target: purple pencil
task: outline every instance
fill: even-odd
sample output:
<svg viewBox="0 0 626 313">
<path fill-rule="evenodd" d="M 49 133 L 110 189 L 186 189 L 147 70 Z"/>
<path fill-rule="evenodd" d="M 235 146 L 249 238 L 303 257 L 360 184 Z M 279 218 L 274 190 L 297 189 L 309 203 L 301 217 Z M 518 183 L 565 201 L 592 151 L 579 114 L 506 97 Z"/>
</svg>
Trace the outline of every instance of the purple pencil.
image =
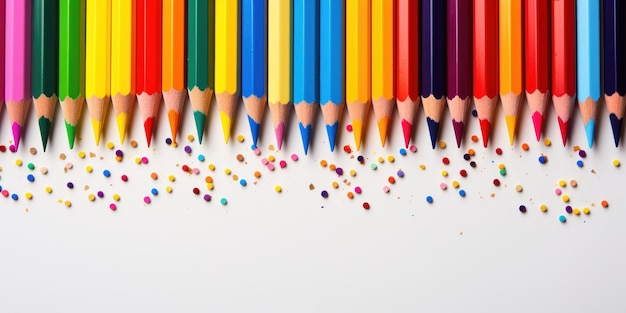
<svg viewBox="0 0 626 313">
<path fill-rule="evenodd" d="M 457 146 L 460 147 L 462 139 L 468 109 L 470 102 L 470 84 L 471 80 L 470 71 L 471 57 L 470 53 L 471 27 L 471 0 L 447 0 L 447 95 L 447 103 L 451 114 L 453 127 L 456 139 Z"/>
</svg>

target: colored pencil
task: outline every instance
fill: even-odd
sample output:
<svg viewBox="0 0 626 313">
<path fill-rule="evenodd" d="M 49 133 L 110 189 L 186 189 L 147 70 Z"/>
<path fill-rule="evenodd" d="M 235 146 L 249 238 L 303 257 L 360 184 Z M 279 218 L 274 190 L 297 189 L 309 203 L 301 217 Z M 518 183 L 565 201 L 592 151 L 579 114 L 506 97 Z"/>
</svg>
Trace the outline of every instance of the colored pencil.
<svg viewBox="0 0 626 313">
<path fill-rule="evenodd" d="M 220 117 L 225 143 L 228 143 L 230 135 L 231 127 L 236 109 L 239 102 L 239 41 L 236 39 L 239 38 L 239 0 L 216 0 L 215 11 L 215 90 L 216 98 L 220 111 Z"/>
<path fill-rule="evenodd" d="M 110 99 L 111 55 L 111 0 L 95 0 L 88 2 L 86 9 L 86 34 L 85 89 L 86 99 L 91 119 L 95 142 L 98 146 L 103 131 L 106 113 Z"/>
<path fill-rule="evenodd" d="M 608 109 L 615 146 L 619 145 L 621 133 L 622 123 L 624 113 L 626 88 L 626 19 L 626 4 L 620 0 L 605 0 L 603 3 L 603 13 L 604 31 L 603 38 L 604 66 L 603 70 L 604 78 L 604 98 Z"/>
<path fill-rule="evenodd" d="M 46 150 L 53 117 L 58 99 L 57 94 L 58 64 L 58 30 L 59 4 L 58 0 L 33 0 L 32 11 L 33 24 L 32 35 L 32 89 L 33 99 L 39 126 L 40 134 L 44 151 Z"/>
<path fill-rule="evenodd" d="M 395 101 L 395 64 L 395 42 L 396 38 L 395 19 L 395 1 L 381 0 L 372 0 L 371 15 L 371 27 L 372 31 L 371 46 L 371 74 L 372 80 L 371 85 L 373 110 L 377 121 L 381 144 L 384 148 L 386 142 L 389 122 L 394 109 Z"/>
<path fill-rule="evenodd" d="M 162 27 L 162 5 L 161 1 L 143 0 L 137 0 L 136 23 L 136 91 L 138 104 L 142 115 L 143 124 L 148 147 L 151 145 L 151 140 L 154 124 L 156 120 L 161 99 L 162 85 L 162 71 L 161 67 L 162 47 L 161 35 Z"/>
<path fill-rule="evenodd" d="M 246 109 L 252 138 L 253 146 L 257 146 L 261 126 L 267 99 L 267 0 L 242 0 L 242 32 L 241 36 L 242 52 L 242 96 L 244 105 Z"/>
<path fill-rule="evenodd" d="M 119 136 L 121 145 L 123 144 L 126 136 L 128 124 L 131 117 L 132 111 L 136 96 L 135 91 L 135 56 L 136 58 L 135 41 L 135 24 L 136 0 L 113 0 L 112 5 L 112 11 L 111 58 L 111 88 L 112 102 L 116 118 Z"/>
<path fill-rule="evenodd" d="M 5 99 L 11 127 L 12 131 L 15 151 L 19 149 L 21 135 L 24 128 L 31 98 L 31 61 L 30 57 L 31 49 L 31 0 L 6 0 L 5 15 L 5 41 Z"/>
<path fill-rule="evenodd" d="M 543 120 L 550 98 L 550 76 L 549 71 L 550 65 L 550 41 L 549 37 L 550 3 L 543 0 L 526 0 L 524 9 L 525 19 L 524 23 L 525 27 L 525 86 L 526 96 L 532 119 L 537 141 L 541 139 Z"/>
<path fill-rule="evenodd" d="M 460 147 L 462 141 L 467 113 L 469 109 L 470 100 L 471 76 L 470 72 L 471 62 L 470 46 L 471 38 L 471 1 L 467 0 L 447 0 L 447 7 L 447 101 L 452 119 L 452 125 L 454 130 L 457 147 Z"/>
<path fill-rule="evenodd" d="M 162 41 L 162 82 L 163 98 L 166 109 L 173 141 L 176 141 L 181 109 L 186 99 L 185 76 L 185 1 L 177 0 L 163 0 Z"/>
<path fill-rule="evenodd" d="M 487 148 L 489 139 L 494 116 L 498 100 L 499 85 L 498 78 L 498 0 L 474 0 L 474 11 L 473 64 L 473 92 L 474 102 L 479 121 L 484 148 Z"/>
<path fill-rule="evenodd" d="M 563 145 L 565 146 L 567 141 L 569 125 L 569 121 L 576 94 L 576 27 L 575 22 L 576 10 L 574 1 L 558 0 L 552 0 L 552 30 L 551 35 L 552 45 L 552 76 L 552 99 L 557 117 Z"/>
<path fill-rule="evenodd" d="M 75 141 L 78 124 L 80 118 L 84 100 L 85 90 L 85 16 L 86 5 L 84 0 L 61 0 L 59 4 L 59 92 L 60 105 L 62 109 L 69 147 L 73 149 Z"/>
<path fill-rule="evenodd" d="M 347 108 L 351 121 L 352 129 L 357 150 L 360 150 L 365 125 L 366 125 L 370 107 L 370 84 L 371 80 L 370 63 L 371 56 L 370 47 L 370 19 L 371 5 L 370 1 L 352 0 L 347 0 L 345 6 L 346 14 L 345 31 L 346 41 L 345 46 L 346 52 L 345 57 L 346 77 L 345 75 Z"/>
<path fill-rule="evenodd" d="M 214 60 L 215 10 L 214 1 L 204 0 L 188 0 L 187 5 L 187 51 L 188 55 L 187 64 L 187 87 L 192 108 L 197 134 L 199 139 L 199 143 L 202 143 L 208 110 L 213 96 L 214 80 Z"/>
<path fill-rule="evenodd" d="M 321 0 L 320 7 L 320 105 L 329 141 L 330 150 L 334 151 L 336 138 L 340 120 L 343 112 L 345 92 L 344 89 L 345 76 L 344 59 L 345 53 L 344 44 L 345 34 L 344 30 L 345 10 L 344 4 L 340 1 L 328 0 Z"/>
<path fill-rule="evenodd" d="M 291 97 L 292 53 L 291 55 L 292 29 L 291 21 L 292 13 L 292 5 L 291 0 L 268 0 L 268 97 L 269 107 L 275 132 L 278 149 L 281 149 L 285 130 L 291 109 Z"/>
<path fill-rule="evenodd" d="M 5 41 L 5 24 L 3 21 L 0 25 L 0 113 L 4 104 L 4 77 L 5 73 L 4 69 L 5 57 L 4 49 Z M 0 0 L 0 15 L 4 22 L 5 14 L 5 0 Z"/>
<path fill-rule="evenodd" d="M 518 112 L 521 105 L 523 93 L 523 72 L 522 65 L 523 61 L 522 16 L 522 4 L 521 0 L 500 0 L 499 9 L 499 71 L 500 97 L 508 131 L 510 144 L 512 145 L 514 141 L 516 129 Z"/>
<path fill-rule="evenodd" d="M 595 127 L 595 120 L 597 107 L 597 103 L 600 99 L 601 92 L 600 61 L 600 0 L 582 0 L 576 2 L 576 7 L 577 11 L 576 15 L 577 53 L 577 60 L 576 64 L 577 72 L 577 95 L 579 107 L 588 141 L 589 149 L 593 146 Z"/>
<path fill-rule="evenodd" d="M 446 38 L 440 34 L 445 34 L 446 26 L 446 12 L 445 1 L 437 0 L 422 0 L 420 19 L 421 23 L 421 48 L 422 52 L 421 65 L 421 92 L 422 102 L 426 116 L 431 141 L 432 149 L 436 147 L 440 123 L 445 104 L 446 72 Z"/>
<path fill-rule="evenodd" d="M 305 0 L 303 1 L 294 1 L 293 8 L 293 102 L 305 154 L 308 153 L 310 139 L 319 101 L 318 99 L 319 91 L 319 0 Z"/>
<path fill-rule="evenodd" d="M 397 90 L 396 101 L 398 112 L 401 122 L 405 145 L 408 148 L 413 131 L 413 124 L 420 100 L 419 71 L 419 2 L 412 0 L 397 0 L 397 69 L 396 73 L 397 77 Z"/>
</svg>

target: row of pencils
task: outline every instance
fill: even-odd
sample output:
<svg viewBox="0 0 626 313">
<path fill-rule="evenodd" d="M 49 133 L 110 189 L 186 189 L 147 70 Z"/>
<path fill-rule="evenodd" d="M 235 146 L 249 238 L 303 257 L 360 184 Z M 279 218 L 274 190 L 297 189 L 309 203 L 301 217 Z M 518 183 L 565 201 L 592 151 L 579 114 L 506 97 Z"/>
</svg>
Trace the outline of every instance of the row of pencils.
<svg viewBox="0 0 626 313">
<path fill-rule="evenodd" d="M 421 101 L 434 149 L 444 108 L 448 105 L 458 147 L 462 141 L 467 116 L 473 99 L 485 148 L 488 143 L 494 113 L 501 102 L 511 144 L 514 140 L 520 105 L 528 103 L 537 140 L 541 138 L 544 115 L 552 102 L 565 146 L 572 108 L 577 99 L 590 147 L 593 143 L 597 105 L 604 93 L 616 146 L 621 132 L 626 86 L 626 4 L 620 0 L 363 0 L 60 0 L 0 0 L 0 100 L 5 100 L 16 149 L 18 145 L 32 98 L 45 150 L 57 102 L 62 108 L 70 149 L 73 145 L 84 100 L 88 107 L 96 144 L 100 141 L 108 106 L 112 103 L 122 144 L 135 102 L 139 105 L 148 147 L 161 102 L 165 108 L 174 142 L 176 138 L 181 109 L 189 95 L 198 136 L 202 143 L 207 114 L 214 95 L 217 103 L 225 141 L 229 140 L 232 121 L 241 99 L 246 109 L 254 145 L 256 145 L 265 109 L 268 105 L 279 150 L 293 105 L 306 153 L 318 108 L 320 106 L 332 151 L 335 139 L 345 102 L 358 151 L 371 106 L 384 147 L 390 119 L 397 106 L 406 146 L 411 140 L 415 115 Z"/>
</svg>

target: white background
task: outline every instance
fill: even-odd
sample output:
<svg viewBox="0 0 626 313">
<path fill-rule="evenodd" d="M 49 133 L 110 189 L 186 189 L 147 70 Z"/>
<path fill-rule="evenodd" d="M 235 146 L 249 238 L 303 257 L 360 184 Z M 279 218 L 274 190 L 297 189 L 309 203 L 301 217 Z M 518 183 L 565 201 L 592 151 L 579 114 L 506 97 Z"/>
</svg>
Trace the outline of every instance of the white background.
<svg viewBox="0 0 626 313">
<path fill-rule="evenodd" d="M 420 150 L 403 157 L 397 151 L 404 145 L 398 119 L 395 115 L 387 147 L 381 149 L 372 113 L 362 154 L 368 159 L 363 166 L 355 160 L 358 153 L 348 154 L 342 151 L 343 144 L 353 144 L 352 135 L 343 129 L 349 118 L 345 114 L 337 150 L 331 154 L 322 121 L 319 117 L 310 153 L 304 157 L 293 112 L 284 151 L 270 151 L 268 147 L 276 142 L 267 113 L 261 140 L 262 157 L 255 156 L 249 149 L 251 142 L 244 109 L 241 105 L 230 145 L 223 143 L 217 107 L 213 102 L 204 143 L 186 141 L 187 134 L 196 135 L 190 108 L 185 107 L 178 149 L 163 143 L 170 133 L 163 108 L 152 148 L 147 148 L 137 110 L 129 137 L 140 142 L 137 149 L 120 145 L 111 107 L 106 132 L 99 148 L 94 146 L 88 116 L 82 116 L 81 139 L 73 151 L 68 149 L 60 110 L 56 117 L 48 153 L 42 151 L 33 107 L 20 152 L 0 154 L 0 186 L 21 196 L 17 202 L 0 196 L 0 312 L 517 312 L 623 312 L 626 307 L 625 201 L 623 195 L 624 172 L 610 163 L 623 155 L 623 147 L 615 149 L 605 108 L 599 110 L 596 146 L 589 150 L 578 111 L 572 118 L 570 144 L 562 148 L 555 113 L 550 107 L 545 124 L 545 136 L 554 143 L 549 147 L 535 141 L 528 109 L 521 109 L 517 143 L 509 147 L 503 115 L 499 110 L 489 149 L 469 140 L 471 134 L 479 135 L 478 121 L 470 116 L 462 150 L 457 150 L 448 112 L 442 124 L 441 138 L 448 148 L 431 150 L 423 111 L 417 116 L 414 142 Z M 560 179 L 577 181 L 579 186 L 564 188 L 575 208 L 591 207 L 590 216 L 565 214 L 563 201 L 553 193 Z M 207 203 L 190 191 L 195 186 L 206 192 L 204 176 L 214 177 L 213 201 Z M 272 155 L 287 160 L 288 167 L 271 172 L 261 165 L 260 158 Z M 0 115 L 0 143 L 8 145 L 11 136 L 5 110 Z M 438 188 L 441 181 L 450 185 L 457 179 L 468 194 L 462 199 L 452 187 L 445 191 Z M 346 173 L 341 178 L 318 164 L 323 159 L 342 167 Z M 573 145 L 579 145 L 588 152 L 584 167 L 578 169 Z M 126 153 L 122 163 L 114 162 L 114 151 L 105 147 L 109 140 Z M 376 172 L 368 168 L 380 156 L 395 155 L 395 162 L 378 164 Z M 469 147 L 476 150 L 474 170 L 461 157 Z M 222 170 L 227 167 L 249 183 L 243 188 Z M 116 213 L 108 209 L 113 192 L 122 195 Z M 200 169 L 200 175 L 188 175 L 179 170 L 183 163 Z M 36 164 L 34 184 L 26 180 L 28 161 Z M 106 197 L 89 203 L 86 195 L 103 189 Z M 385 182 L 401 168 L 406 174 L 392 186 Z M 155 186 L 160 192 L 148 206 L 142 200 Z M 358 184 L 364 192 L 350 201 L 345 195 Z M 147 155 L 149 165 L 135 165 L 133 158 Z M 543 153 L 549 157 L 548 165 L 540 165 L 536 158 Z M 500 162 L 507 166 L 507 177 L 497 174 Z M 77 152 L 95 153 L 96 157 L 80 159 Z M 106 180 L 100 172 L 107 167 L 113 175 Z M 520 203 L 529 207 L 526 215 L 517 211 Z M 182 149 L 187 143 L 195 150 L 189 156 Z M 238 133 L 247 137 L 243 144 L 233 139 Z M 72 208 L 67 208 L 57 200 L 72 200 Z M 461 168 L 470 172 L 466 179 L 457 175 Z M 245 164 L 234 159 L 240 152 L 247 159 Z M 611 204 L 607 210 L 599 206 L 604 198 Z M 69 180 L 77 185 L 72 191 L 64 187 Z M 448 167 L 440 162 L 444 155 L 452 161 Z M 493 187 L 492 179 L 500 178 L 503 186 Z M 280 195 L 273 190 L 278 183 L 285 189 Z M 157 182 L 149 178 L 151 171 L 160 174 Z M 208 159 L 202 163 L 195 157 L 202 152 Z M 295 163 L 288 157 L 295 152 L 301 158 Z M 258 180 L 251 174 L 258 169 L 264 175 Z M 120 174 L 128 174 L 130 181 L 122 184 Z M 50 172 L 43 176 L 38 169 L 46 165 Z M 372 205 L 369 211 L 360 207 L 365 200 Z M 565 225 L 558 221 L 559 214 L 568 216 Z M 209 162 L 217 166 L 215 173 L 206 169 Z M 329 190 L 330 198 L 322 199 L 320 191 Z M 520 149 L 522 142 L 530 143 L 530 151 Z M 95 171 L 89 175 L 83 168 L 91 164 Z M 427 205 L 425 196 L 433 195 L 435 202 Z M 381 192 L 384 185 L 392 187 L 389 195 Z M 51 195 L 44 192 L 45 185 L 55 188 Z M 541 203 L 549 207 L 547 214 L 539 211 Z M 164 191 L 166 184 L 175 188 L 170 195 Z M 340 183 L 340 189 L 331 189 L 332 180 Z M 38 149 L 37 156 L 28 153 L 30 146 Z M 503 156 L 495 155 L 495 147 L 503 148 Z M 351 168 L 358 172 L 354 178 L 346 174 Z M 27 190 L 34 194 L 33 200 L 25 200 Z M 176 175 L 176 182 L 169 183 L 167 175 Z M 441 169 L 449 170 L 449 177 L 441 177 Z M 226 206 L 218 202 L 223 196 L 229 200 Z M 16 158 L 24 161 L 22 168 L 15 165 Z M 64 173 L 67 161 L 75 167 Z M 516 184 L 524 187 L 523 192 L 515 192 Z M 58 158 L 61 152 L 67 155 L 65 162 Z"/>
</svg>

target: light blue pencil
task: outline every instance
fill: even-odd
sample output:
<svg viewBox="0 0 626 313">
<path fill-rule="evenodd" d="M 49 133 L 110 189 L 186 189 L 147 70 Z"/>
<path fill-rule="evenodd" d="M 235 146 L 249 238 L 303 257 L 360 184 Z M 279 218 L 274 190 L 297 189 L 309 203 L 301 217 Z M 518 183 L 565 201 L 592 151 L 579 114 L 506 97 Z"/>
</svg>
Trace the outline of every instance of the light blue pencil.
<svg viewBox="0 0 626 313">
<path fill-rule="evenodd" d="M 319 4 L 318 0 L 300 0 L 294 1 L 293 12 L 293 80 L 292 84 L 293 96 L 293 101 L 305 154 L 307 154 L 318 105 L 319 81 L 319 63 L 318 20 Z"/>
<path fill-rule="evenodd" d="M 242 16 L 241 44 L 242 96 L 244 104 L 246 108 L 254 147 L 256 148 L 267 99 L 267 0 L 242 0 L 241 4 Z"/>
<path fill-rule="evenodd" d="M 577 9 L 576 23 L 577 39 L 577 95 L 579 107 L 588 141 L 589 148 L 593 147 L 597 103 L 601 97 L 600 56 L 600 0 L 579 0 L 576 5 Z"/>
<path fill-rule="evenodd" d="M 345 7 L 343 1 L 329 0 L 320 0 L 320 56 L 320 106 L 325 123 L 331 151 L 334 151 L 339 124 L 345 103 L 344 101 L 345 95 L 344 85 L 345 76 L 344 59 L 345 49 L 344 45 L 345 13 Z"/>
</svg>

